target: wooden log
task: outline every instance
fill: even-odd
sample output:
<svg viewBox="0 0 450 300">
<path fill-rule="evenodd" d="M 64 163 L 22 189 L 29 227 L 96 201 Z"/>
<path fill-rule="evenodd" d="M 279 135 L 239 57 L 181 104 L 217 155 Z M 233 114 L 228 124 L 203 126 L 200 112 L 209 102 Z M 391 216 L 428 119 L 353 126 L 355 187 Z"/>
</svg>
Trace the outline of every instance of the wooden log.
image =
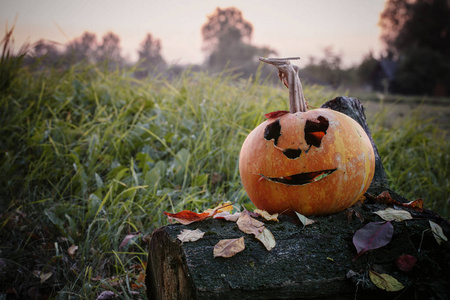
<svg viewBox="0 0 450 300">
<path fill-rule="evenodd" d="M 373 196 L 362 205 L 330 216 L 314 218 L 316 223 L 305 227 L 295 220 L 287 216 L 281 216 L 280 222 L 266 222 L 266 226 L 273 234 L 277 244 L 271 251 L 267 251 L 260 241 L 240 231 L 234 222 L 212 219 L 187 225 L 170 225 L 155 230 L 150 241 L 146 281 L 148 299 L 355 299 L 427 299 L 450 299 L 450 246 L 448 240 L 438 244 L 430 228 L 429 219 L 442 226 L 445 236 L 450 237 L 450 224 L 430 210 L 421 212 L 410 210 L 415 219 L 392 224 L 395 230 L 391 242 L 383 247 L 369 252 L 354 260 L 356 252 L 352 239 L 355 232 L 369 222 L 382 221 L 374 212 L 385 208 L 389 205 L 372 202 Z M 395 200 L 402 202 L 408 201 L 389 189 L 381 159 L 366 122 L 362 106 L 356 98 L 339 97 L 322 105 L 346 113 L 360 123 L 370 137 L 376 156 L 376 167 L 375 176 L 369 191 L 375 196 L 387 189 Z M 246 249 L 230 258 L 213 258 L 213 246 L 222 239 L 238 238 L 244 236 Z M 386 292 L 376 287 L 368 277 L 369 270 L 390 274 L 406 287 L 398 292 Z M 206 233 L 204 238 L 195 242 L 182 243 L 176 237 L 184 229 L 199 229 Z M 411 272 L 402 272 L 395 265 L 396 259 L 403 254 L 410 254 L 419 259 Z"/>
<path fill-rule="evenodd" d="M 446 235 L 450 236 L 450 227 L 448 222 L 430 212 L 424 214 L 412 211 L 416 219 L 394 223 L 394 234 L 390 243 L 383 247 L 369 252 L 354 260 L 356 251 L 352 243 L 352 238 L 355 232 L 368 222 L 383 221 L 372 212 L 386 208 L 386 204 L 365 204 L 352 209 L 360 214 L 364 221 L 355 216 L 353 211 L 346 211 L 329 216 L 314 218 L 317 222 L 305 227 L 290 217 L 282 216 L 280 222 L 266 222 L 266 227 L 273 233 L 277 244 L 270 252 L 253 236 L 241 232 L 234 222 L 213 219 L 186 225 L 170 225 L 158 229 L 153 233 L 149 249 L 149 257 L 146 282 L 149 299 L 354 299 L 355 295 L 360 299 L 414 299 L 414 296 L 427 297 L 433 296 L 437 299 L 446 299 L 450 294 L 450 246 L 448 242 L 442 242 L 439 246 L 430 229 L 429 219 L 441 225 Z M 213 246 L 223 239 L 240 238 L 245 237 L 245 250 L 230 258 L 213 258 Z M 404 285 L 404 289 L 398 292 L 385 292 L 375 287 L 368 277 L 368 270 L 373 270 L 391 275 Z M 407 273 L 399 270 L 394 263 L 401 254 L 409 254 L 415 256 L 418 260 L 412 271 Z M 176 237 L 184 229 L 199 229 L 205 233 L 204 238 L 195 242 L 181 243 Z"/>
</svg>

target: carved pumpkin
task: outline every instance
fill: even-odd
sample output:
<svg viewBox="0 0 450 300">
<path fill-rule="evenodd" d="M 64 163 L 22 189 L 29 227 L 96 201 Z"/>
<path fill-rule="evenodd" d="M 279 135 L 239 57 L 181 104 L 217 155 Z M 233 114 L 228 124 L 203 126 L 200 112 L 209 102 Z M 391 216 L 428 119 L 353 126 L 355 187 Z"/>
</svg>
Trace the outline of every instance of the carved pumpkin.
<svg viewBox="0 0 450 300">
<path fill-rule="evenodd" d="M 350 207 L 363 195 L 368 188 L 374 175 L 375 163 L 374 153 L 370 140 L 360 125 L 350 117 L 330 109 L 318 109 L 307 111 L 296 69 L 287 59 L 260 59 L 279 67 L 280 77 L 290 89 L 291 112 L 277 112 L 266 115 L 269 119 L 261 124 L 250 133 L 243 144 L 240 154 L 239 167 L 242 184 L 252 202 L 259 208 L 272 213 L 284 213 L 291 214 L 295 211 L 307 216 L 332 214 Z"/>
</svg>

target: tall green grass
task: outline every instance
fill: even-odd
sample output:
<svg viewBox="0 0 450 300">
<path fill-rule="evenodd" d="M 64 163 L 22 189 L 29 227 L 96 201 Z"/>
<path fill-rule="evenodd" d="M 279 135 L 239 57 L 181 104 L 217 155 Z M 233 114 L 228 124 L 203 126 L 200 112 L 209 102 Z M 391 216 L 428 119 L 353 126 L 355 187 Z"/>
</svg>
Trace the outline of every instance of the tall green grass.
<svg viewBox="0 0 450 300">
<path fill-rule="evenodd" d="M 135 80 L 127 70 L 108 74 L 96 67 L 73 67 L 68 70 L 47 70 L 36 75 L 22 68 L 0 99 L 0 165 L 1 257 L 5 264 L 1 271 L 0 291 L 14 286 L 19 295 L 28 293 L 32 287 L 39 287 L 41 293 L 58 294 L 60 298 L 91 299 L 104 290 L 111 290 L 125 298 L 140 297 L 135 292 L 145 293 L 131 284 L 138 284 L 139 266 L 143 267 L 147 256 L 146 240 L 154 229 L 168 223 L 162 212 L 187 209 L 200 211 L 227 200 L 246 207 L 251 205 L 240 183 L 238 168 L 239 150 L 247 134 L 263 120 L 263 113 L 288 108 L 287 90 L 273 87 L 259 77 L 242 80 L 227 72 L 216 74 L 186 72 L 170 80 L 162 76 L 140 80 Z M 449 148 L 444 136 L 439 135 L 433 125 L 415 116 L 407 117 L 403 123 L 387 128 L 383 126 L 383 114 L 379 114 L 369 123 L 394 189 L 410 198 L 424 198 L 427 205 L 448 217 L 449 185 Z M 307 87 L 304 91 L 312 106 L 317 106 L 335 96 L 317 86 Z M 36 271 L 54 275 L 41 284 Z M 74 257 L 67 253 L 71 244 L 79 247 Z M 127 246 L 120 246 L 125 236 L 134 233 Z"/>
</svg>

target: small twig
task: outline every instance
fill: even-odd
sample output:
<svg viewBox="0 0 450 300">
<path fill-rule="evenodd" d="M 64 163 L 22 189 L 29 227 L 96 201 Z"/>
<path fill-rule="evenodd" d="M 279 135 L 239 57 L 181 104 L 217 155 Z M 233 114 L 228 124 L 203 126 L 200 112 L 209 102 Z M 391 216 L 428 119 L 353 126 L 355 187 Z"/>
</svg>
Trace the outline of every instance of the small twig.
<svg viewBox="0 0 450 300">
<path fill-rule="evenodd" d="M 423 242 L 424 237 L 424 233 L 429 230 L 431 229 L 427 229 L 423 231 L 421 236 L 421 240 L 419 245 L 418 250 L 417 252 L 420 253 L 422 244 Z"/>
</svg>

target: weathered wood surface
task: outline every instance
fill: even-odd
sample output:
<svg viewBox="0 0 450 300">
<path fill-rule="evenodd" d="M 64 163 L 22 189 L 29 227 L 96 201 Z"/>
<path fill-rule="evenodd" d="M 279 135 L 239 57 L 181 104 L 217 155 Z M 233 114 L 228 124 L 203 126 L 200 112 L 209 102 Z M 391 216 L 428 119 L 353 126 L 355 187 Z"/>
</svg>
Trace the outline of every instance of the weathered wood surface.
<svg viewBox="0 0 450 300">
<path fill-rule="evenodd" d="M 448 299 L 450 276 L 450 247 L 448 241 L 438 245 L 430 230 L 429 219 L 433 220 L 444 228 L 446 235 L 450 237 L 450 227 L 446 221 L 430 212 L 423 214 L 411 211 L 418 218 L 393 224 L 395 229 L 393 238 L 388 245 L 365 254 L 353 261 L 356 251 L 352 243 L 353 234 L 366 223 L 381 220 L 373 211 L 384 209 L 386 204 L 366 204 L 352 208 L 363 215 L 364 222 L 354 216 L 349 223 L 347 210 L 331 216 L 315 218 L 316 223 L 305 227 L 289 217 L 282 217 L 280 222 L 266 222 L 266 227 L 274 234 L 277 244 L 270 252 L 255 238 L 240 231 L 235 223 L 222 220 L 208 220 L 188 225 L 171 225 L 160 228 L 153 233 L 149 251 L 149 261 L 147 267 L 147 287 L 150 299 L 339 299 L 369 299 L 392 299 L 398 296 L 402 299 L 414 299 L 415 294 L 420 295 L 419 299 L 433 295 L 437 299 Z M 239 238 L 245 236 L 245 250 L 231 258 L 213 258 L 213 246 L 222 239 Z M 369 269 L 389 274 L 398 280 L 405 286 L 404 290 L 394 293 L 384 292 L 375 287 L 367 277 Z M 401 254 L 411 254 L 419 259 L 412 272 L 406 273 L 397 269 L 394 262 Z M 198 229 L 206 233 L 202 240 L 182 244 L 176 237 L 184 229 Z M 356 272 L 355 276 L 346 278 L 350 271 Z"/>
<path fill-rule="evenodd" d="M 362 205 L 351 208 L 363 216 L 363 221 L 353 215 L 349 221 L 349 210 L 328 216 L 314 218 L 317 222 L 306 227 L 287 216 L 282 216 L 279 223 L 266 222 L 266 227 L 274 234 L 277 244 L 270 252 L 255 238 L 240 231 L 235 223 L 222 220 L 207 220 L 187 225 L 170 225 L 154 230 L 149 248 L 146 283 L 149 299 L 356 299 L 411 299 L 432 299 L 450 299 L 450 246 L 448 242 L 438 245 L 430 229 L 429 220 L 433 220 L 443 228 L 446 235 L 450 237 L 450 223 L 429 210 L 422 212 L 410 210 L 415 219 L 392 224 L 395 229 L 393 238 L 388 245 L 364 254 L 354 261 L 356 251 L 352 243 L 352 238 L 355 232 L 369 222 L 382 220 L 372 212 L 386 208 L 386 204 L 372 203 L 368 200 Z M 373 142 L 365 118 L 362 106 L 356 98 L 340 97 L 328 102 L 324 106 L 340 111 L 356 119 L 364 128 Z M 241 237 L 245 237 L 245 250 L 231 258 L 213 258 L 213 247 L 219 240 Z M 393 293 L 380 290 L 368 279 L 368 269 L 389 274 L 401 282 L 405 287 L 402 291 Z M 383 167 L 376 147 L 373 143 L 376 155 L 376 175 L 369 191 L 375 196 L 388 189 L 395 200 L 403 203 L 407 200 L 389 190 Z M 206 232 L 204 238 L 198 241 L 181 244 L 176 236 L 184 229 L 198 229 Z M 407 273 L 398 270 L 394 262 L 402 254 L 414 255 L 418 260 L 413 270 Z"/>
</svg>

